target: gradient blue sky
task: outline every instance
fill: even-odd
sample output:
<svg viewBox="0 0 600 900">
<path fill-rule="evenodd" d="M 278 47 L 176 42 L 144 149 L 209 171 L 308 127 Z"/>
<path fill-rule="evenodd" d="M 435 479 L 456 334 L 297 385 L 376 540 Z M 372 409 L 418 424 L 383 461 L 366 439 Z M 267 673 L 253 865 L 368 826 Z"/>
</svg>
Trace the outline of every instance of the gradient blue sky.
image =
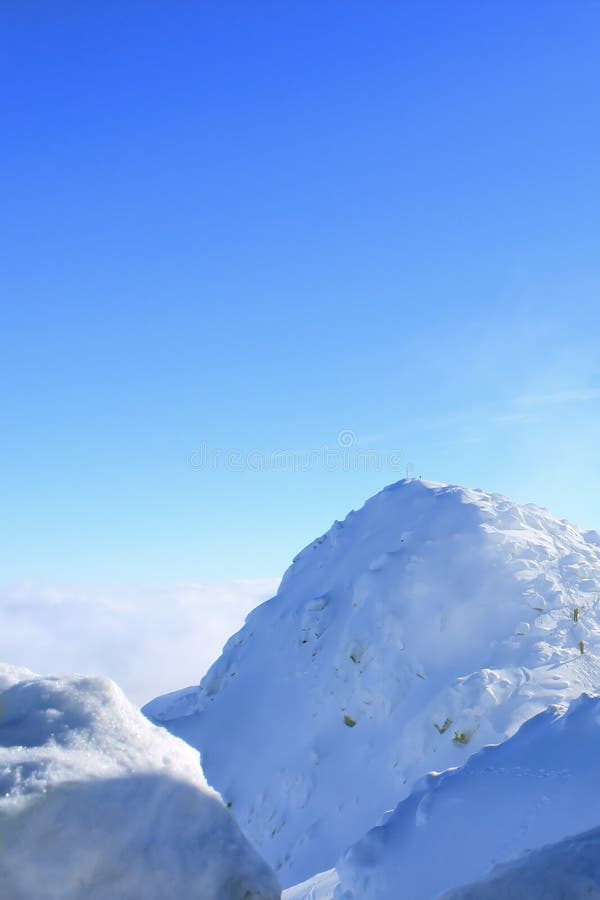
<svg viewBox="0 0 600 900">
<path fill-rule="evenodd" d="M 3 577 L 97 581 L 277 576 L 304 544 L 400 473 L 385 466 L 372 472 L 196 470 L 188 461 L 200 444 L 239 451 L 335 447 L 339 430 L 352 429 L 360 447 L 397 452 L 424 477 L 506 492 L 518 501 L 535 501 L 588 527 L 600 527 L 600 65 L 600 3 L 583 1 L 289 2 L 66 2 L 18 0 L 0 11 L 2 225 L 1 320 L 0 562 Z"/>
</svg>

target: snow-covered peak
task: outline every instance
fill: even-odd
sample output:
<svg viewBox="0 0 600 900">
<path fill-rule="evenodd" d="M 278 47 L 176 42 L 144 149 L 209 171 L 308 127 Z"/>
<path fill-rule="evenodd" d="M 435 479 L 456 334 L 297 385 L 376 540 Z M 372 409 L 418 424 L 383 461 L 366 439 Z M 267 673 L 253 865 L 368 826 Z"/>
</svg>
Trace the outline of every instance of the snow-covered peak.
<svg viewBox="0 0 600 900">
<path fill-rule="evenodd" d="M 341 853 L 409 792 L 416 780 L 429 770 L 461 765 L 484 744 L 500 742 L 545 706 L 597 688 L 600 645 L 596 605 L 600 588 L 600 546 L 591 537 L 535 506 L 519 506 L 499 495 L 410 479 L 391 485 L 303 550 L 284 576 L 277 596 L 250 614 L 244 628 L 232 638 L 199 687 L 151 702 L 145 712 L 200 749 L 207 778 L 231 804 L 240 824 L 288 885 L 331 867 Z"/>
<path fill-rule="evenodd" d="M 274 900 L 281 896 L 273 874 L 246 840 L 219 797 L 206 787 L 195 751 L 146 720 L 110 680 L 86 677 L 40 678 L 25 670 L 0 664 L 0 896 L 12 900 L 139 900 Z"/>
</svg>

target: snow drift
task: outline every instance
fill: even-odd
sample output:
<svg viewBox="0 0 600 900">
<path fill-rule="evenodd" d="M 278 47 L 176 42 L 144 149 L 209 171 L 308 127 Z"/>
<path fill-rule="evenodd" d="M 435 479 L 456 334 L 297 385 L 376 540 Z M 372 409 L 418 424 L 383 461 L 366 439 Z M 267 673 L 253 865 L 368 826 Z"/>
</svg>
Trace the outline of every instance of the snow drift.
<svg viewBox="0 0 600 900">
<path fill-rule="evenodd" d="M 281 895 L 273 874 L 248 843 L 219 797 L 205 786 L 195 751 L 149 723 L 110 680 L 89 677 L 39 678 L 26 670 L 0 665 L 0 897 L 21 900 L 155 900 L 275 900 Z"/>
<path fill-rule="evenodd" d="M 596 800 L 600 790 L 600 771 L 596 757 L 600 741 L 600 699 L 584 695 L 571 703 L 569 709 L 553 707 L 524 724 L 515 736 L 500 746 L 482 749 L 459 770 L 429 775 L 414 793 L 399 805 L 384 824 L 372 830 L 347 853 L 337 867 L 340 883 L 333 895 L 336 900 L 397 900 L 401 893 L 403 900 L 431 900 L 466 882 L 486 878 L 482 883 L 448 893 L 451 900 L 480 900 L 503 897 L 526 900 L 600 895 L 600 839 L 598 830 L 572 841 L 568 837 L 600 826 L 600 813 Z M 529 855 L 489 875 L 493 867 L 548 844 L 558 845 Z"/>
<path fill-rule="evenodd" d="M 502 496 L 419 481 L 402 481 L 384 490 L 309 546 L 297 557 L 284 577 L 277 596 L 253 612 L 197 688 L 183 690 L 149 703 L 146 714 L 201 750 L 205 774 L 230 803 L 240 825 L 289 886 L 333 866 L 340 855 L 404 797 L 427 771 L 459 766 L 485 744 L 501 742 L 549 704 L 571 699 L 600 685 L 597 601 L 600 588 L 600 539 L 597 533 L 584 533 L 535 506 L 519 507 Z"/>
<path fill-rule="evenodd" d="M 600 827 L 591 831 L 526 854 L 519 860 L 497 867 L 490 877 L 466 887 L 447 893 L 439 900 L 498 900 L 503 897 L 512 900 L 600 900 Z"/>
</svg>

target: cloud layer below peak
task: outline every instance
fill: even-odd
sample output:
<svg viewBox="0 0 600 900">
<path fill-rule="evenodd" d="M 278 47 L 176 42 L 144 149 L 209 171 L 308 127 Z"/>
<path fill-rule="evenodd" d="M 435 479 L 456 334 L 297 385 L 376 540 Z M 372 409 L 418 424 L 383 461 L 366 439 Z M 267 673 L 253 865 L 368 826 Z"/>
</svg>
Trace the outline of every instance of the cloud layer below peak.
<svg viewBox="0 0 600 900">
<path fill-rule="evenodd" d="M 42 673 L 64 674 L 74 672 L 105 675 L 114 679 L 134 702 L 141 705 L 159 694 L 197 683 L 220 652 L 227 638 L 242 626 L 245 616 L 257 605 L 276 593 L 278 583 L 276 579 L 259 579 L 161 585 L 73 585 L 27 582 L 0 585 L 0 659 Z"/>
</svg>

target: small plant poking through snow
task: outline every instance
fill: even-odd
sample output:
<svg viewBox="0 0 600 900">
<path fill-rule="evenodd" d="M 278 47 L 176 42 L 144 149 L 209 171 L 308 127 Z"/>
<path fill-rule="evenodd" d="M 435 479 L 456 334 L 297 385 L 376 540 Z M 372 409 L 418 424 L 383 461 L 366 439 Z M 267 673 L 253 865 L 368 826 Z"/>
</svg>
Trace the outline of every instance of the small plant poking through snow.
<svg viewBox="0 0 600 900">
<path fill-rule="evenodd" d="M 446 718 L 443 724 L 434 723 L 434 726 L 440 734 L 444 734 L 452 724 L 452 720 L 450 718 Z"/>
<path fill-rule="evenodd" d="M 467 745 L 472 737 L 472 732 L 468 731 L 465 732 L 461 731 L 456 731 L 452 740 L 455 744 L 460 745 Z"/>
<path fill-rule="evenodd" d="M 364 648 L 360 642 L 356 641 L 351 644 L 349 648 L 349 657 L 353 663 L 358 665 L 361 661 L 363 657 L 364 653 Z"/>
<path fill-rule="evenodd" d="M 344 715 L 344 724 L 349 727 L 353 727 L 357 724 L 355 720 L 353 718 L 348 715 Z"/>
</svg>

